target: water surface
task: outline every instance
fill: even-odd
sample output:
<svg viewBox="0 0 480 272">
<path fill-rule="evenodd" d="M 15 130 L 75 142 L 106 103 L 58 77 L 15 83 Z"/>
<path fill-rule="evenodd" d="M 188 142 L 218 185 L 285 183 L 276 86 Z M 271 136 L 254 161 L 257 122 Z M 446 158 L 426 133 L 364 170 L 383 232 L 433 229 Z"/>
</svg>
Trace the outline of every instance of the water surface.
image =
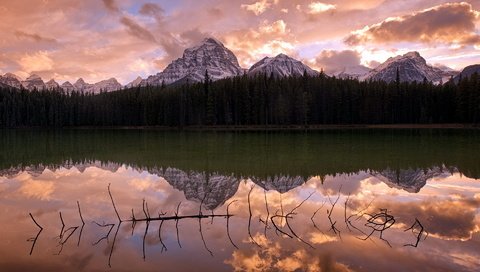
<svg viewBox="0 0 480 272">
<path fill-rule="evenodd" d="M 76 130 L 66 131 L 17 130 L 0 132 L 0 232 L 1 271 L 24 270 L 47 271 L 57 270 L 114 271 L 148 270 L 183 271 L 370 271 L 375 270 L 406 271 L 474 271 L 479 267 L 480 251 L 480 132 L 473 130 L 337 130 L 313 132 L 256 132 L 242 133 L 220 132 L 176 132 L 121 130 Z M 43 230 L 36 225 L 29 213 Z"/>
</svg>

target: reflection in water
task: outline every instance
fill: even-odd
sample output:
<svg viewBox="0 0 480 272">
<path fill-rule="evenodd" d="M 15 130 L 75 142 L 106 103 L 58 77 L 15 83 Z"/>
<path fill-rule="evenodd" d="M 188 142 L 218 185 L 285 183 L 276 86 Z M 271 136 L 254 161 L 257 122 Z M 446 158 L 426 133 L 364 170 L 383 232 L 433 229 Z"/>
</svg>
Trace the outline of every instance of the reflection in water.
<svg viewBox="0 0 480 272">
<path fill-rule="evenodd" d="M 417 142 L 432 139 L 437 144 L 449 141 L 448 156 L 436 151 L 429 155 L 420 147 L 392 155 L 390 137 L 404 149 L 408 146 L 398 134 L 374 135 L 375 145 L 364 139 L 363 133 L 356 137 L 349 132 L 314 135 L 277 135 L 271 135 L 266 139 L 260 134 L 213 136 L 218 146 L 192 147 L 198 144 L 207 143 L 212 135 L 203 133 L 204 140 L 182 134 L 187 145 L 180 147 L 174 139 L 161 133 L 148 136 L 126 134 L 125 149 L 117 148 L 107 152 L 98 144 L 113 145 L 95 133 L 84 132 L 96 148 L 75 145 L 66 138 L 79 139 L 77 134 L 48 134 L 32 151 L 15 144 L 6 147 L 13 155 L 2 154 L 0 178 L 0 224 L 3 237 L 0 241 L 1 271 L 22 270 L 48 271 L 57 270 L 71 270 L 104 271 L 110 266 L 115 270 L 186 271 L 198 270 L 219 271 L 384 271 L 474 271 L 480 266 L 480 184 L 477 179 L 476 164 L 471 162 L 477 155 L 466 147 L 464 140 L 478 146 L 476 134 L 463 137 L 456 135 L 406 135 Z M 318 144 L 325 149 L 324 139 L 330 141 L 338 153 L 329 157 L 316 148 Z M 360 160 L 347 161 L 347 152 L 359 160 L 358 149 L 371 152 Z M 44 158 L 36 151 L 47 142 L 56 145 L 43 150 Z M 27 136 L 21 135 L 17 140 L 7 136 L 1 139 L 11 144 Z M 249 146 L 252 141 L 257 144 L 256 153 Z M 237 143 L 232 153 L 226 151 Z M 418 158 L 404 159 L 416 154 Z M 293 167 L 286 166 L 291 159 Z"/>
</svg>

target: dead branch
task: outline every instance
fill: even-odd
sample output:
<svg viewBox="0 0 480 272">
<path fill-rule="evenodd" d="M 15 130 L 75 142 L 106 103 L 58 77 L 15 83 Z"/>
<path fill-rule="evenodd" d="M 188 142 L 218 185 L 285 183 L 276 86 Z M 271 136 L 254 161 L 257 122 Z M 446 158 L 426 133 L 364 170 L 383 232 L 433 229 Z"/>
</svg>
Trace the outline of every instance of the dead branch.
<svg viewBox="0 0 480 272">
<path fill-rule="evenodd" d="M 388 240 L 384 239 L 383 236 L 384 231 L 385 231 L 394 225 L 395 221 L 395 219 L 392 215 L 388 214 L 388 213 L 387 209 L 380 209 L 379 213 L 373 215 L 369 215 L 370 217 L 365 225 L 366 226 L 371 228 L 372 230 L 373 231 L 364 238 L 360 238 L 358 239 L 365 240 L 366 240 L 370 238 L 375 232 L 379 232 L 379 238 L 384 241 L 391 247 L 392 247 Z"/>
<path fill-rule="evenodd" d="M 178 226 L 179 222 L 178 218 L 174 221 L 176 221 L 176 225 L 175 223 L 176 229 L 177 241 L 180 248 L 182 248 L 180 241 L 179 234 L 179 230 Z M 176 210 L 175 215 L 176 216 L 178 217 L 180 205 L 181 205 L 181 202 L 179 202 L 179 203 Z M 212 219 L 213 221 L 213 216 Z"/>
<path fill-rule="evenodd" d="M 63 236 L 63 232 L 65 227 L 65 224 L 63 219 L 62 214 L 63 213 L 59 212 L 59 216 L 62 224 L 62 228 L 61 228 L 59 236 L 58 236 L 60 240 L 61 240 Z"/>
<path fill-rule="evenodd" d="M 80 230 L 77 244 L 77 248 L 80 244 L 80 243 L 83 231 L 85 224 L 81 211 L 79 201 L 77 201 L 77 205 L 80 219 L 81 219 L 82 224 Z"/>
<path fill-rule="evenodd" d="M 316 224 L 314 220 L 314 218 L 319 211 L 323 208 L 326 203 L 326 201 L 324 201 L 320 207 L 315 211 L 311 217 L 311 221 L 312 221 L 314 227 L 325 235 Z"/>
<path fill-rule="evenodd" d="M 108 238 L 112 230 L 115 225 L 116 224 L 104 224 L 106 223 L 100 224 L 96 222 L 94 220 L 93 223 L 100 227 L 104 228 L 109 227 L 109 229 L 106 235 L 105 235 L 91 245 L 96 245 L 100 243 L 102 240 L 106 240 L 108 244 Z"/>
<path fill-rule="evenodd" d="M 255 185 L 253 185 L 250 190 L 248 194 L 248 204 L 249 212 L 248 229 L 248 233 L 251 239 L 252 243 L 260 247 L 260 245 L 256 242 L 251 233 L 251 221 L 252 217 L 251 202 L 250 197 L 251 199 L 251 193 L 255 187 Z"/>
<path fill-rule="evenodd" d="M 405 244 L 404 246 L 418 247 L 419 243 L 420 242 L 423 235 L 425 235 L 424 240 L 428 237 L 428 233 L 425 230 L 423 226 L 417 218 L 415 218 L 415 221 L 412 226 L 404 230 L 405 232 L 411 230 L 412 234 L 415 236 L 416 240 L 415 244 Z M 418 233 L 415 233 L 415 231 L 418 227 Z"/>
<path fill-rule="evenodd" d="M 206 217 L 202 214 L 202 207 L 203 203 L 206 198 L 208 194 L 208 192 L 206 192 L 200 204 L 198 218 L 199 226 L 199 230 L 201 238 L 205 248 L 210 254 L 213 258 L 213 253 L 208 247 L 205 240 L 203 235 L 201 219 Z M 212 215 L 207 216 L 208 217 Z"/>
<path fill-rule="evenodd" d="M 276 218 L 281 218 L 282 220 L 281 224 L 283 221 L 283 219 L 285 216 L 281 214 L 278 214 L 278 210 L 277 210 L 274 215 L 275 216 L 270 217 L 271 222 L 275 229 L 278 236 L 278 232 L 287 236 L 290 238 L 294 238 L 291 235 L 285 232 L 280 228 L 277 225 L 274 220 Z"/>
<path fill-rule="evenodd" d="M 119 221 L 120 222 L 122 222 L 122 219 L 120 217 L 118 212 L 113 198 L 110 190 L 110 184 L 111 186 L 110 182 L 108 186 L 108 191 L 112 204 L 116 214 Z"/>
<path fill-rule="evenodd" d="M 230 241 L 235 248 L 238 249 L 238 248 L 234 242 L 233 241 L 230 235 L 229 226 L 229 217 L 230 219 L 229 209 L 230 205 L 235 202 L 239 200 L 234 200 L 230 202 L 227 206 L 227 221 L 226 219 L 227 223 L 226 221 L 227 229 L 227 235 Z"/>
<path fill-rule="evenodd" d="M 161 235 L 161 231 L 163 224 L 166 221 L 161 221 L 160 224 L 158 234 L 161 245 L 162 243 L 162 248 L 161 250 L 162 254 L 164 250 L 167 251 L 167 248 L 162 239 Z"/>
<path fill-rule="evenodd" d="M 36 236 L 31 238 L 27 239 L 27 241 L 32 242 L 32 247 L 31 247 L 29 255 L 32 255 L 34 248 L 38 239 L 38 238 L 43 230 L 43 227 L 38 224 L 31 213 L 29 213 L 30 216 L 32 220 L 39 229 L 39 230 Z"/>
<path fill-rule="evenodd" d="M 142 248 L 143 254 L 143 259 L 145 262 L 146 257 L 145 248 L 146 240 L 146 236 L 147 236 L 150 223 L 151 222 L 147 221 L 146 224 L 145 232 L 144 232 Z"/>
<path fill-rule="evenodd" d="M 312 248 L 314 248 L 312 245 L 301 238 L 296 234 L 290 225 L 288 220 L 289 218 L 293 218 L 292 215 L 296 215 L 295 211 L 307 201 L 315 192 L 314 190 L 313 192 L 311 192 L 309 196 L 306 198 L 299 204 L 295 207 L 288 213 L 285 216 L 285 220 L 288 228 L 292 234 L 292 235 L 305 244 Z"/>
<path fill-rule="evenodd" d="M 336 234 L 338 234 L 341 239 L 341 233 L 340 231 L 336 226 L 337 221 L 333 222 L 332 218 L 332 214 L 335 207 L 340 197 L 340 192 L 336 200 L 332 204 L 332 202 L 329 195 L 328 197 L 329 201 L 330 202 L 332 206 L 330 210 L 327 210 L 327 216 L 329 220 L 331 226 L 330 230 L 331 230 Z M 341 187 L 340 188 L 341 190 Z"/>
<path fill-rule="evenodd" d="M 122 221 L 121 223 L 120 221 L 117 225 L 117 229 L 116 229 L 112 243 L 111 249 L 109 254 L 108 265 L 111 269 L 111 260 L 113 253 L 117 237 Z"/>
</svg>

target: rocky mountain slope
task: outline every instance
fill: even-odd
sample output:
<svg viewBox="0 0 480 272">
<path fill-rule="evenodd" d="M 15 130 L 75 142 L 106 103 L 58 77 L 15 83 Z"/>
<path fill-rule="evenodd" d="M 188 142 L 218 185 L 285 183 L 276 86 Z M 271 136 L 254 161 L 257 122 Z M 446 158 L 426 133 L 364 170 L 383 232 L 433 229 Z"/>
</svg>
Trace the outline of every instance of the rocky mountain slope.
<svg viewBox="0 0 480 272">
<path fill-rule="evenodd" d="M 399 77 L 401 82 L 422 82 L 426 79 L 427 81 L 437 83 L 441 81 L 443 77 L 442 71 L 427 64 L 425 59 L 417 52 L 410 52 L 403 55 L 390 58 L 386 61 L 371 71 L 362 79 L 369 80 L 379 80 L 389 82 L 394 82 L 396 79 L 398 69 Z"/>
<path fill-rule="evenodd" d="M 199 45 L 185 50 L 182 57 L 174 61 L 166 67 L 166 69 L 156 75 L 150 76 L 141 82 L 141 86 L 150 85 L 158 86 L 163 84 L 167 85 L 179 82 L 184 82 L 188 80 L 190 82 L 202 82 L 205 78 L 205 73 L 208 69 L 209 76 L 213 81 L 242 74 L 243 70 L 239 65 L 238 61 L 235 55 L 220 42 L 212 38 L 207 38 Z"/>
<path fill-rule="evenodd" d="M 318 72 L 312 69 L 303 63 L 284 54 L 280 54 L 272 58 L 266 57 L 261 60 L 252 66 L 248 71 L 248 75 L 254 75 L 261 74 L 272 75 L 275 77 L 301 76 L 306 72 L 308 75 L 313 76 L 318 75 Z"/>
</svg>

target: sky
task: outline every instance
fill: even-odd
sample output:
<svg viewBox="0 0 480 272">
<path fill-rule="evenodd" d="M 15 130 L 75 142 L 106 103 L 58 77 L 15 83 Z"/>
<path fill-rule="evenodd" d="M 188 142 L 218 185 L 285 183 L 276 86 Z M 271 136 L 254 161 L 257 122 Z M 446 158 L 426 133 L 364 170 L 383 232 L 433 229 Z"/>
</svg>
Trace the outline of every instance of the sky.
<svg viewBox="0 0 480 272">
<path fill-rule="evenodd" d="M 328 74 L 340 70 L 347 66 L 364 65 L 372 68 L 391 57 L 411 51 L 417 51 L 432 65 L 444 65 L 459 70 L 470 64 L 480 63 L 480 0 L 462 1 L 426 0 L 297 0 L 175 0 L 85 0 L 81 1 L 61 0 L 0 0 L 0 75 L 11 71 L 24 79 L 31 74 L 38 74 L 46 81 L 53 78 L 60 83 L 67 81 L 74 82 L 80 77 L 91 83 L 114 77 L 124 85 L 139 76 L 144 77 L 162 71 L 171 61 L 181 57 L 184 49 L 199 44 L 205 37 L 215 37 L 236 54 L 241 66 L 247 68 L 264 57 L 284 53 L 303 61 L 316 70 L 324 69 Z"/>
</svg>

